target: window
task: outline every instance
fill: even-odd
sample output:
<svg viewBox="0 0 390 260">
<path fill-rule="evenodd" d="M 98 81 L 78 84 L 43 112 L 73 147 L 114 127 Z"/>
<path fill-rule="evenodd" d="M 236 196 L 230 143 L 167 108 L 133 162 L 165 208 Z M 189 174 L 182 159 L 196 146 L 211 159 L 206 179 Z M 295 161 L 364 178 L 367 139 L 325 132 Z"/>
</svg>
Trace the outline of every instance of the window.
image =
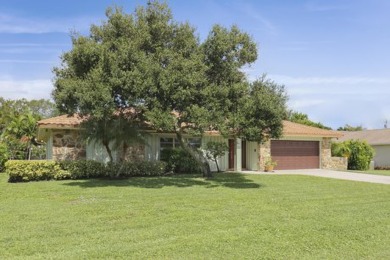
<svg viewBox="0 0 390 260">
<path fill-rule="evenodd" d="M 179 141 L 175 138 L 164 137 L 160 138 L 160 150 L 176 148 L 179 148 L 180 146 Z M 188 138 L 187 140 L 191 148 L 200 148 L 201 146 L 201 138 Z"/>
<path fill-rule="evenodd" d="M 198 148 L 198 150 L 201 146 L 201 138 L 188 138 L 187 140 L 190 146 L 190 147 L 194 148 Z"/>
<path fill-rule="evenodd" d="M 178 145 L 178 141 L 176 139 L 170 138 L 160 138 L 160 150 L 169 149 L 174 148 L 175 146 L 175 140 Z"/>
</svg>

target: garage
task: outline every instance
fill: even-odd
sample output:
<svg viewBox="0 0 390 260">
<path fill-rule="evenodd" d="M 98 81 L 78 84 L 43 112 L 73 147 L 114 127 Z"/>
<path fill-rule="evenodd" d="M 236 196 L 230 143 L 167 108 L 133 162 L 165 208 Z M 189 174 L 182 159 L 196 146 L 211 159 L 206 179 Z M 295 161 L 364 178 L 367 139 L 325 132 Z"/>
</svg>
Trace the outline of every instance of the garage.
<svg viewBox="0 0 390 260">
<path fill-rule="evenodd" d="M 277 162 L 277 166 L 274 168 L 280 170 L 295 169 L 310 169 L 319 168 L 320 163 L 319 150 L 319 141 L 307 141 L 275 140 L 271 140 L 271 155 L 273 160 Z"/>
</svg>

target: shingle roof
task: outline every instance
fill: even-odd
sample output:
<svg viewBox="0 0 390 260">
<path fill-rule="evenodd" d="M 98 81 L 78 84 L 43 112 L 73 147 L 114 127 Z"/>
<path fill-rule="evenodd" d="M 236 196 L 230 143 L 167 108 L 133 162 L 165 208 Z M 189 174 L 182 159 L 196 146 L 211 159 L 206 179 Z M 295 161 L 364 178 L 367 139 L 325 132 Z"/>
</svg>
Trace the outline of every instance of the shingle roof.
<svg viewBox="0 0 390 260">
<path fill-rule="evenodd" d="M 283 121 L 283 136 L 304 136 L 327 137 L 340 137 L 344 134 L 341 132 L 335 131 L 317 128 L 287 121 Z M 38 126 L 41 128 L 77 128 L 84 119 L 76 115 L 70 116 L 66 115 L 62 115 L 56 117 L 45 119 L 38 121 Z M 215 131 L 210 131 L 210 134 L 215 134 Z"/>
<path fill-rule="evenodd" d="M 338 140 L 340 141 L 344 141 L 353 139 L 356 140 L 365 140 L 371 145 L 385 145 L 390 144 L 390 129 L 378 129 L 374 130 L 368 130 L 349 132 L 343 132 L 344 136 L 343 137 Z"/>
<path fill-rule="evenodd" d="M 323 129 L 315 127 L 313 127 L 301 124 L 288 121 L 283 121 L 283 135 L 286 136 L 306 136 L 327 137 L 340 137 L 344 134 L 343 133 L 336 131 Z"/>
<path fill-rule="evenodd" d="M 77 128 L 83 120 L 81 117 L 76 114 L 75 114 L 71 116 L 67 115 L 63 115 L 55 117 L 45 119 L 38 121 L 38 127 L 45 128 Z"/>
</svg>

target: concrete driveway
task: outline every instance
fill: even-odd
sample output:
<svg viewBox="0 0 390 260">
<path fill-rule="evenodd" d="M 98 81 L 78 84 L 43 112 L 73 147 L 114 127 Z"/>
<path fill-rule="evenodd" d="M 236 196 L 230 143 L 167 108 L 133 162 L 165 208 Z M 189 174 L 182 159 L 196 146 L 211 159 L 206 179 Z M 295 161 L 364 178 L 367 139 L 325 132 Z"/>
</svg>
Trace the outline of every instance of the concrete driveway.
<svg viewBox="0 0 390 260">
<path fill-rule="evenodd" d="M 289 175 L 305 175 L 321 177 L 339 179 L 356 181 L 373 183 L 377 183 L 390 185 L 390 176 L 385 176 L 368 174 L 348 172 L 338 171 L 319 169 L 307 169 L 303 170 L 277 170 L 273 172 L 268 173 L 264 172 L 258 172 L 256 173 L 263 174 Z M 250 172 L 243 172 L 246 173 L 252 173 Z"/>
</svg>

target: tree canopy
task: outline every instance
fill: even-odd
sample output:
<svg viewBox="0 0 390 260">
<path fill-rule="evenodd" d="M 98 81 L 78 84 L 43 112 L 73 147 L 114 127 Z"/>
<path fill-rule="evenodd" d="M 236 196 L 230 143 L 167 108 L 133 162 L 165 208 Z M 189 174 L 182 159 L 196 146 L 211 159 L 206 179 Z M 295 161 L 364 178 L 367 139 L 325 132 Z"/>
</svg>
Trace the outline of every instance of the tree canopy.
<svg viewBox="0 0 390 260">
<path fill-rule="evenodd" d="M 276 138 L 282 134 L 282 120 L 286 115 L 286 95 L 283 87 L 261 77 L 253 83 L 249 83 L 242 69 L 257 60 L 257 47 L 251 37 L 236 26 L 228 28 L 218 25 L 213 26 L 207 38 L 201 43 L 194 28 L 188 23 L 175 22 L 168 6 L 157 1 L 149 1 L 147 5 L 138 7 L 133 14 L 125 14 L 121 8 L 108 8 L 106 12 L 107 20 L 99 25 L 92 25 L 89 35 L 85 36 L 77 34 L 72 35 L 73 48 L 62 55 L 62 65 L 54 69 L 55 77 L 55 88 L 53 93 L 58 109 L 69 114 L 77 113 L 98 119 L 113 119 L 114 112 L 135 109 L 138 121 L 147 121 L 155 130 L 175 133 L 182 147 L 203 165 L 204 173 L 208 174 L 204 156 L 190 149 L 183 135 L 201 136 L 206 130 L 218 130 L 223 134 L 258 142 L 262 142 L 271 137 Z"/>
<path fill-rule="evenodd" d="M 348 124 L 346 124 L 342 127 L 337 128 L 337 131 L 360 131 L 364 130 L 363 126 L 362 125 L 356 126 L 352 126 Z"/>
<path fill-rule="evenodd" d="M 45 153 L 44 149 L 36 147 L 31 154 L 31 145 L 37 131 L 37 121 L 44 118 L 56 115 L 55 104 L 49 100 L 42 99 L 36 100 L 19 99 L 15 100 L 5 99 L 0 96 L 0 149 L 2 154 L 0 160 L 0 171 L 2 166 L 7 159 L 25 159 L 29 157 L 32 158 L 41 158 Z"/>
<path fill-rule="evenodd" d="M 319 122 L 315 122 L 309 119 L 308 115 L 303 113 L 290 110 L 288 114 L 287 120 L 291 121 L 292 122 L 298 123 L 306 125 L 320 128 L 330 130 L 333 128 L 326 126 Z"/>
</svg>

